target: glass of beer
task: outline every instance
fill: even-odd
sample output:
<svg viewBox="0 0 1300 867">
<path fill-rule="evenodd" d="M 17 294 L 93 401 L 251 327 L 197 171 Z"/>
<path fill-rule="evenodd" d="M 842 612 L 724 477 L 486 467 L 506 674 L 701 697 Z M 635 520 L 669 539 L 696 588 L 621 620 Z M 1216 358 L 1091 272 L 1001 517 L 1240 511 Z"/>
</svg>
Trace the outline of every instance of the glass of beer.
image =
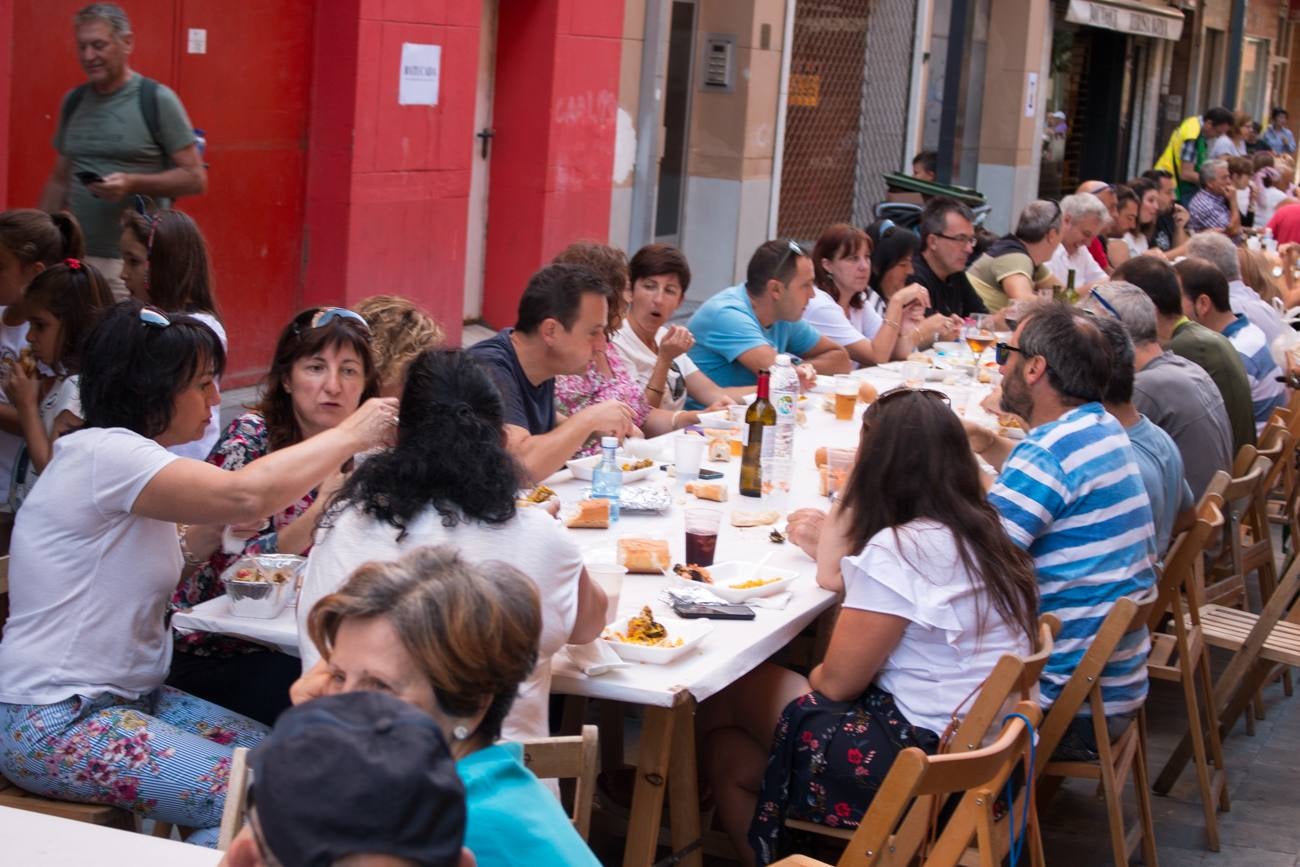
<svg viewBox="0 0 1300 867">
<path fill-rule="evenodd" d="M 837 374 L 834 378 L 835 392 L 834 413 L 837 420 L 852 420 L 858 394 L 858 384 L 856 379 L 848 374 Z"/>
</svg>

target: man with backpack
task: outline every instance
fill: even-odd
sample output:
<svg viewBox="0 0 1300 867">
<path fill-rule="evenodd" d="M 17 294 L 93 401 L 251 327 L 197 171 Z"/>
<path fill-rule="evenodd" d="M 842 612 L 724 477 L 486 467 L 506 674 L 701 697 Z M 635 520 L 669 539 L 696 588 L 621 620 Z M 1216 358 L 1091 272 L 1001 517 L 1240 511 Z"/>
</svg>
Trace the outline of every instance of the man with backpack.
<svg viewBox="0 0 1300 867">
<path fill-rule="evenodd" d="M 176 196 L 202 194 L 208 183 L 196 135 L 177 95 L 169 88 L 130 70 L 128 61 L 135 42 L 130 23 L 122 8 L 113 3 L 97 3 L 84 7 L 74 18 L 79 61 L 89 80 L 64 96 L 53 144 L 58 156 L 40 199 L 40 207 L 51 212 L 68 207 L 80 221 L 86 237 L 87 259 L 106 276 L 119 299 L 127 295 L 121 279 L 120 216 L 135 195 L 147 197 L 163 208 Z"/>
</svg>

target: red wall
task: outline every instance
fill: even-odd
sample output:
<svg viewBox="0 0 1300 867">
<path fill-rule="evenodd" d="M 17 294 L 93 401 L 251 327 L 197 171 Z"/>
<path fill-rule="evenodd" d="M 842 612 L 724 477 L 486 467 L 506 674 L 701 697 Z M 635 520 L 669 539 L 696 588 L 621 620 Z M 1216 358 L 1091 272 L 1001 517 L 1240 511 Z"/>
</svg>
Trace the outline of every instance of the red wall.
<svg viewBox="0 0 1300 867">
<path fill-rule="evenodd" d="M 307 230 L 309 254 L 305 292 L 308 303 L 343 297 L 349 304 L 379 292 L 404 295 L 425 306 L 446 329 L 449 342 L 458 342 L 461 331 L 469 180 L 474 143 L 474 104 L 481 9 L 477 0 L 434 2 L 426 0 L 346 0 L 318 18 L 316 66 L 310 145 Z M 398 105 L 399 62 L 403 42 L 442 45 L 438 106 Z"/>
<path fill-rule="evenodd" d="M 239 0 L 238 9 L 198 0 L 131 0 L 126 6 L 137 40 L 131 66 L 177 90 L 195 126 L 205 129 L 208 138 L 209 190 L 205 196 L 179 199 L 177 207 L 193 215 L 205 233 L 212 256 L 218 298 L 230 339 L 231 359 L 226 386 L 247 384 L 263 374 L 277 332 L 301 304 L 300 276 L 305 152 L 313 0 Z M 8 159 L 8 189 L 2 200 L 7 207 L 34 206 L 55 158 L 50 143 L 63 93 L 85 80 L 76 59 L 71 17 L 85 0 L 15 0 L 13 16 L 0 16 L 0 29 L 12 21 L 14 39 L 11 108 Z M 207 54 L 186 54 L 186 29 L 207 29 Z"/>
<path fill-rule="evenodd" d="M 10 139 L 10 109 L 13 50 L 13 0 L 0 0 L 0 142 L 8 143 Z M 0 164 L 0 203 L 7 202 L 9 185 L 7 169 Z"/>
<path fill-rule="evenodd" d="M 514 324 L 519 296 L 533 271 L 570 242 L 579 239 L 605 240 L 608 232 L 624 3 L 614 0 L 500 0 L 493 121 L 496 133 L 491 164 L 484 316 L 494 327 Z"/>
</svg>

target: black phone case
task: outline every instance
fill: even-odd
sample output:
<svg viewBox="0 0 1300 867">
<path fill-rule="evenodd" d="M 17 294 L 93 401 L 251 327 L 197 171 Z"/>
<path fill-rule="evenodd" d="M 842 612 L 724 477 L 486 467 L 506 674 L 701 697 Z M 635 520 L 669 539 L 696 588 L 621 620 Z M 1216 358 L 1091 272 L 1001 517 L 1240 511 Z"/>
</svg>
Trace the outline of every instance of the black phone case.
<svg viewBox="0 0 1300 867">
<path fill-rule="evenodd" d="M 685 619 L 751 620 L 755 618 L 755 612 L 747 606 L 738 604 L 728 605 L 704 605 L 692 603 L 684 604 L 676 603 L 672 606 L 676 614 Z"/>
</svg>

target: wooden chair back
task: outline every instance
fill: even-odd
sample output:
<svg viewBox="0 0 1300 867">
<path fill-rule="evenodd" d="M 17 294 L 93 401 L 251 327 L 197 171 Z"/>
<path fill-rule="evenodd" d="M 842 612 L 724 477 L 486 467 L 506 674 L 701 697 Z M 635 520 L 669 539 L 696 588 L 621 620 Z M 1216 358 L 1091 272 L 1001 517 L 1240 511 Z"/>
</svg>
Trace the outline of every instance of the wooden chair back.
<svg viewBox="0 0 1300 867">
<path fill-rule="evenodd" d="M 219 851 L 226 851 L 242 827 L 248 791 L 248 748 L 236 747 L 232 758 L 227 790 L 220 827 L 218 846 Z"/>
<path fill-rule="evenodd" d="M 1183 614 L 1186 607 L 1194 623 L 1199 626 L 1199 607 L 1197 578 L 1201 573 L 1201 559 L 1208 543 L 1223 527 L 1225 520 L 1222 508 L 1223 498 L 1212 489 L 1220 478 L 1226 486 L 1227 473 L 1219 472 L 1197 505 L 1197 517 L 1193 525 L 1178 536 L 1170 547 L 1158 585 L 1158 598 L 1147 624 L 1151 632 L 1156 632 L 1166 614 L 1172 615 L 1180 641 L 1185 639 Z"/>
<path fill-rule="evenodd" d="M 572 816 L 572 820 L 579 834 L 584 840 L 588 839 L 599 764 L 599 739 L 597 726 L 584 724 L 581 735 L 523 740 L 524 764 L 540 779 L 572 779 L 576 781 Z"/>
<path fill-rule="evenodd" d="M 907 864 L 918 854 L 920 842 L 904 850 L 893 837 L 894 829 L 915 798 L 925 796 L 936 797 L 965 792 L 923 863 L 929 867 L 957 864 L 974 838 L 982 842 L 991 838 L 994 821 L 993 807 L 1008 778 L 1033 747 L 1031 730 L 1020 717 L 1010 716 L 994 744 L 978 750 L 930 756 L 915 747 L 900 752 L 838 863 L 838 867 L 866 867 Z M 1041 719 L 1041 711 L 1036 702 L 1024 701 L 1016 705 L 1013 713 L 1025 716 L 1035 727 Z M 1000 860 L 981 850 L 981 860 L 991 865 Z M 1032 825 L 1024 833 L 1037 835 L 1037 827 Z"/>
<path fill-rule="evenodd" d="M 1199 602 L 1235 605 L 1244 605 L 1246 600 L 1245 579 L 1250 572 L 1260 570 L 1261 595 L 1266 597 L 1276 584 L 1276 570 L 1272 560 L 1272 543 L 1267 511 L 1267 484 L 1273 465 L 1269 458 L 1256 455 L 1247 471 L 1232 478 L 1224 488 L 1221 495 L 1224 506 L 1223 546 L 1219 554 L 1220 560 L 1207 578 Z M 1250 543 L 1244 538 L 1243 529 L 1250 535 Z M 1251 447 L 1243 446 L 1242 453 Z"/>
<path fill-rule="evenodd" d="M 1100 676 L 1123 637 L 1134 628 L 1146 628 L 1147 622 L 1159 596 L 1158 587 L 1153 587 L 1138 599 L 1122 598 L 1115 603 L 1047 714 L 1039 733 L 1037 753 L 1045 759 L 1054 753 L 1068 727 L 1078 713 L 1084 702 L 1089 700 L 1094 689 L 1100 692 Z M 1040 769 L 1045 765 L 1045 761 L 1037 764 Z"/>
</svg>

